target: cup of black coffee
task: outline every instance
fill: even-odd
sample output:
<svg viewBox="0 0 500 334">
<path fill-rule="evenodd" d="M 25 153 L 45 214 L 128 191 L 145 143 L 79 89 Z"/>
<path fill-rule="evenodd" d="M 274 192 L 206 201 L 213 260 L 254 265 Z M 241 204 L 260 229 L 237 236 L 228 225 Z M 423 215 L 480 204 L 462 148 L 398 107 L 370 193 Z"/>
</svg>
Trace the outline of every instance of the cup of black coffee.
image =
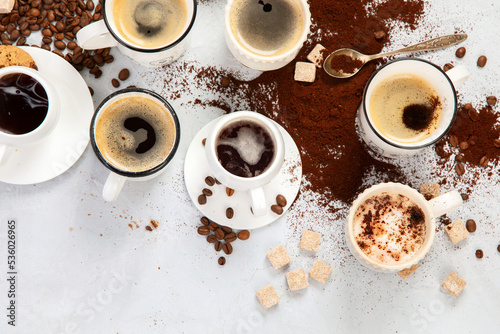
<svg viewBox="0 0 500 334">
<path fill-rule="evenodd" d="M 49 82 L 42 74 L 35 70 L 30 68 L 19 66 L 4 67 L 0 69 L 0 163 L 7 158 L 6 152 L 11 148 L 16 148 L 37 143 L 48 135 L 54 128 L 58 120 L 60 109 L 59 98 Z"/>
<path fill-rule="evenodd" d="M 255 112 L 247 111 L 241 111 L 223 116 L 216 124 L 207 138 L 206 145 L 206 153 L 209 166 L 215 177 L 224 185 L 235 190 L 248 191 L 251 202 L 252 211 L 257 217 L 267 213 L 268 208 L 263 187 L 273 179 L 280 171 L 284 160 L 284 142 L 280 131 L 273 121 L 266 117 Z"/>
<path fill-rule="evenodd" d="M 142 181 L 151 179 L 159 175 L 175 155 L 180 141 L 180 124 L 174 109 L 163 97 L 156 93 L 145 89 L 135 88 L 128 88 L 116 92 L 106 97 L 97 109 L 91 122 L 90 132 L 91 144 L 98 159 L 111 171 L 103 189 L 103 197 L 107 202 L 116 200 L 126 180 Z"/>
</svg>

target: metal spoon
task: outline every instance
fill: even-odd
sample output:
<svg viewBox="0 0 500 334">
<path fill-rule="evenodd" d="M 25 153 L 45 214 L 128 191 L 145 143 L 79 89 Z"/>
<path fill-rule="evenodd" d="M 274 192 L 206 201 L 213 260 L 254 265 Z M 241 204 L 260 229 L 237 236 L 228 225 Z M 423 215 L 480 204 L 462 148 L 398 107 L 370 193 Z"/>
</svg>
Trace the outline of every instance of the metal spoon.
<svg viewBox="0 0 500 334">
<path fill-rule="evenodd" d="M 330 54 L 325 60 L 323 64 L 324 70 L 331 76 L 337 78 L 348 78 L 353 76 L 369 61 L 380 58 L 405 53 L 421 51 L 427 51 L 436 50 L 459 44 L 467 39 L 467 34 L 456 34 L 452 35 L 448 35 L 439 37 L 394 51 L 372 55 L 365 55 L 352 49 L 345 48 L 337 50 Z M 345 55 L 350 57 L 354 60 L 359 60 L 363 63 L 359 67 L 355 69 L 353 73 L 346 73 L 336 70 L 331 67 L 331 60 L 334 56 Z"/>
</svg>

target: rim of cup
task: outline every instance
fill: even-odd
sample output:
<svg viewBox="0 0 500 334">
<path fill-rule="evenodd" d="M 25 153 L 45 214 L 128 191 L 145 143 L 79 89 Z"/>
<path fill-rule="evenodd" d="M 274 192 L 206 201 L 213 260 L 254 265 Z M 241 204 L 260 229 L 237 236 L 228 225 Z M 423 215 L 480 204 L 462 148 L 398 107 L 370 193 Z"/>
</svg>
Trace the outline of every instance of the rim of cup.
<svg viewBox="0 0 500 334">
<path fill-rule="evenodd" d="M 253 111 L 237 111 L 223 116 L 214 126 L 206 142 L 207 153 L 211 155 L 213 160 L 218 164 L 218 171 L 224 175 L 226 179 L 234 179 L 249 186 L 252 186 L 269 177 L 269 174 L 274 172 L 276 169 L 280 170 L 283 164 L 284 150 L 284 142 L 279 128 L 275 125 L 271 119 Z M 271 164 L 264 173 L 254 177 L 242 177 L 231 173 L 222 166 L 218 159 L 215 146 L 217 137 L 222 129 L 237 118 L 243 118 L 256 119 L 270 131 L 275 141 L 275 154 L 274 159 Z"/>
<path fill-rule="evenodd" d="M 280 61 L 297 53 L 306 40 L 310 31 L 311 21 L 311 15 L 309 6 L 306 0 L 290 0 L 299 4 L 303 17 L 303 30 L 297 42 L 288 50 L 280 55 L 272 56 L 265 56 L 256 54 L 249 51 L 241 46 L 233 35 L 230 22 L 230 12 L 232 8 L 232 4 L 238 0 L 229 0 L 225 8 L 225 22 L 227 34 L 231 41 L 237 48 L 240 53 L 249 59 L 252 60 L 264 63 L 272 63 Z"/>
<path fill-rule="evenodd" d="M 420 58 L 403 57 L 391 61 L 378 68 L 370 77 L 364 89 L 362 104 L 362 110 L 367 120 L 368 125 L 375 134 L 380 139 L 385 143 L 394 147 L 407 150 L 419 150 L 434 144 L 443 138 L 452 126 L 455 120 L 457 113 L 457 107 L 458 103 L 456 91 L 453 83 L 446 73 L 438 66 L 431 62 Z M 368 113 L 367 102 L 367 95 L 370 84 L 382 70 L 397 63 L 404 61 L 415 61 L 423 63 L 436 69 L 440 72 L 450 85 L 453 96 L 453 113 L 450 119 L 448 126 L 435 138 L 422 144 L 416 143 L 405 144 L 396 142 L 389 139 L 380 133 L 371 122 L 370 116 Z"/>
<path fill-rule="evenodd" d="M 135 88 L 126 88 L 115 92 L 107 96 L 96 109 L 91 121 L 90 130 L 90 142 L 95 154 L 101 163 L 110 170 L 118 175 L 135 178 L 149 176 L 161 171 L 174 157 L 179 146 L 181 134 L 180 122 L 173 108 L 165 98 L 153 91 L 141 88 L 133 87 Z M 110 163 L 101 153 L 97 145 L 95 138 L 95 127 L 101 113 L 101 110 L 113 101 L 115 101 L 127 95 L 146 95 L 151 99 L 164 106 L 171 116 L 174 122 L 176 133 L 174 142 L 170 151 L 163 161 L 156 166 L 148 170 L 135 172 L 123 170 Z"/>
<path fill-rule="evenodd" d="M 170 49 L 174 47 L 180 43 L 187 37 L 194 25 L 197 14 L 197 0 L 192 0 L 193 8 L 191 17 L 188 17 L 186 21 L 185 26 L 183 29 L 182 34 L 178 35 L 175 39 L 168 44 L 159 47 L 151 48 L 137 46 L 127 41 L 122 35 L 115 31 L 114 27 L 110 24 L 108 15 L 107 10 L 111 5 L 107 6 L 106 3 L 114 2 L 116 0 L 103 0 L 103 10 L 102 10 L 104 22 L 110 33 L 118 43 L 132 50 L 145 53 L 152 53 L 164 51 Z M 186 4 L 191 2 L 191 0 L 185 0 Z M 188 15 L 190 13 L 189 8 L 187 11 Z"/>
<path fill-rule="evenodd" d="M 356 254 L 360 256 L 362 260 L 374 270 L 392 272 L 399 271 L 408 268 L 422 260 L 428 253 L 433 244 L 435 237 L 435 218 L 433 213 L 424 196 L 414 189 L 409 186 L 403 184 L 391 182 L 387 182 L 374 185 L 365 190 L 357 197 L 350 208 L 346 228 L 348 242 L 352 247 Z M 373 260 L 361 250 L 356 241 L 353 230 L 353 220 L 356 210 L 364 201 L 370 197 L 388 191 L 400 193 L 408 197 L 424 211 L 426 218 L 425 224 L 426 228 L 425 241 L 420 250 L 409 260 L 403 263 L 397 264 L 384 264 Z"/>
<path fill-rule="evenodd" d="M 58 97 L 49 81 L 37 70 L 23 66 L 8 66 L 6 67 L 0 68 L 0 79 L 9 74 L 24 74 L 33 78 L 41 84 L 47 95 L 48 102 L 47 113 L 43 121 L 38 126 L 38 127 L 29 132 L 22 134 L 12 134 L 0 131 L 0 138 L 16 140 L 15 141 L 27 139 L 31 137 L 36 137 L 37 135 L 51 129 L 46 129 L 47 126 L 50 127 L 55 124 L 49 124 L 52 120 L 57 120 L 58 109 Z"/>
</svg>

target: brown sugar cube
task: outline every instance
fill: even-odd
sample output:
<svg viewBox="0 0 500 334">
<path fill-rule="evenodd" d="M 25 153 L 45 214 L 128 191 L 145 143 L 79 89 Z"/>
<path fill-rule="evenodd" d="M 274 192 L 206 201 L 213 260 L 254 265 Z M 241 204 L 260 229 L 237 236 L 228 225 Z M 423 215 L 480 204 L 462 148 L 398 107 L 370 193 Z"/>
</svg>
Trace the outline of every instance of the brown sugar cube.
<svg viewBox="0 0 500 334">
<path fill-rule="evenodd" d="M 329 265 L 319 259 L 315 261 L 308 276 L 324 284 L 328 278 L 331 273 L 333 268 Z"/>
<path fill-rule="evenodd" d="M 316 75 L 316 68 L 314 64 L 313 63 L 303 62 L 297 62 L 295 68 L 294 80 L 296 81 L 305 82 L 311 83 L 315 81 Z"/>
<path fill-rule="evenodd" d="M 262 306 L 266 309 L 268 309 L 274 305 L 275 305 L 280 301 L 280 297 L 275 289 L 272 285 L 269 285 L 256 292 L 256 295 L 258 299 Z"/>
<path fill-rule="evenodd" d="M 420 193 L 428 200 L 432 199 L 436 197 L 440 196 L 441 192 L 440 191 L 440 186 L 437 184 L 425 184 L 420 186 Z"/>
<path fill-rule="evenodd" d="M 291 291 L 294 291 L 308 287 L 308 283 L 307 276 L 303 268 L 302 269 L 290 272 L 289 271 L 286 275 L 287 280 L 289 287 Z"/>
<path fill-rule="evenodd" d="M 446 226 L 445 230 L 452 243 L 455 244 L 469 236 L 469 233 L 461 220 L 457 220 L 452 223 Z"/>
<path fill-rule="evenodd" d="M 321 238 L 321 234 L 308 230 L 304 230 L 301 239 L 299 248 L 310 251 L 317 252 L 318 250 Z"/>
<path fill-rule="evenodd" d="M 0 3 L 0 13 L 2 14 L 6 14 L 11 12 L 13 8 L 16 1 L 14 0 L 1 0 Z"/>
<path fill-rule="evenodd" d="M 467 284 L 459 275 L 452 271 L 441 285 L 441 287 L 449 293 L 454 297 L 457 297 L 461 292 L 466 285 Z"/>
<path fill-rule="evenodd" d="M 267 256 L 272 265 L 273 265 L 274 269 L 278 269 L 282 267 L 291 262 L 291 260 L 283 245 L 281 245 L 271 250 L 267 253 Z"/>
<path fill-rule="evenodd" d="M 317 44 L 313 49 L 307 56 L 306 58 L 318 68 L 322 68 L 323 58 L 323 51 L 326 49 L 321 44 Z"/>
<path fill-rule="evenodd" d="M 412 273 L 418 269 L 418 265 L 416 264 L 409 268 L 399 271 L 398 274 L 404 279 L 405 279 L 411 275 Z"/>
</svg>

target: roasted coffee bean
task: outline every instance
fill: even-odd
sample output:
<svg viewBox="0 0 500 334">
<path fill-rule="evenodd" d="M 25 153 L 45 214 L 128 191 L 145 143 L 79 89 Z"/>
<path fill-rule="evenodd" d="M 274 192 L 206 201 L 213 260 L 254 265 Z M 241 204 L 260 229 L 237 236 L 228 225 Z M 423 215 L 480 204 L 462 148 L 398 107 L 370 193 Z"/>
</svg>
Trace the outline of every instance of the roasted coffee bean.
<svg viewBox="0 0 500 334">
<path fill-rule="evenodd" d="M 42 44 L 41 47 L 41 48 L 46 50 L 49 51 L 51 50 L 50 45 L 46 44 Z"/>
<path fill-rule="evenodd" d="M 479 162 L 479 166 L 484 167 L 486 167 L 489 163 L 490 160 L 486 155 L 482 157 Z"/>
<path fill-rule="evenodd" d="M 208 197 L 212 196 L 213 193 L 212 192 L 210 189 L 204 188 L 202 191 L 203 194 Z"/>
<path fill-rule="evenodd" d="M 469 195 L 464 193 L 462 193 L 461 196 L 463 201 L 467 201 L 469 199 Z"/>
<path fill-rule="evenodd" d="M 40 14 L 40 10 L 36 8 L 33 8 L 29 10 L 28 15 L 34 17 L 38 17 Z"/>
<path fill-rule="evenodd" d="M 64 40 L 65 37 L 63 33 L 56 33 L 54 36 L 55 39 L 60 41 Z"/>
<path fill-rule="evenodd" d="M 459 145 L 458 139 L 456 135 L 451 135 L 449 139 L 449 143 L 451 146 L 456 147 Z"/>
<path fill-rule="evenodd" d="M 443 70 L 446 72 L 454 68 L 454 65 L 450 64 L 452 63 L 447 63 L 443 66 Z"/>
<path fill-rule="evenodd" d="M 226 188 L 226 193 L 228 197 L 234 196 L 233 195 L 235 191 L 234 189 L 227 187 Z"/>
<path fill-rule="evenodd" d="M 467 103 L 464 105 L 464 109 L 466 110 L 470 110 L 469 109 L 473 108 L 473 107 L 471 103 Z"/>
<path fill-rule="evenodd" d="M 112 55 L 108 55 L 104 57 L 104 62 L 107 63 L 112 63 L 114 61 L 114 57 Z"/>
<path fill-rule="evenodd" d="M 493 141 L 493 145 L 497 148 L 500 148 L 500 139 L 494 139 Z"/>
<path fill-rule="evenodd" d="M 74 40 L 75 37 L 73 33 L 69 32 L 65 32 L 67 33 L 64 33 L 64 37 L 70 41 Z"/>
<path fill-rule="evenodd" d="M 223 77 L 221 81 L 221 85 L 224 87 L 228 87 L 230 84 L 230 78 L 228 77 Z"/>
<path fill-rule="evenodd" d="M 281 215 L 283 212 L 283 208 L 281 206 L 277 205 L 272 205 L 271 207 L 271 211 L 279 215 Z"/>
<path fill-rule="evenodd" d="M 114 88 L 118 88 L 120 85 L 119 81 L 117 79 L 113 78 L 111 81 L 112 85 Z"/>
<path fill-rule="evenodd" d="M 461 176 L 465 173 L 465 168 L 462 163 L 457 163 L 455 166 L 455 170 L 458 175 Z"/>
<path fill-rule="evenodd" d="M 475 254 L 478 259 L 479 259 L 483 258 L 484 254 L 482 250 L 481 249 L 477 249 L 479 250 L 476 250 Z"/>
<path fill-rule="evenodd" d="M 215 179 L 216 184 L 221 185 L 221 182 L 219 180 Z"/>
<path fill-rule="evenodd" d="M 217 228 L 214 232 L 215 235 L 218 240 L 223 240 L 225 236 L 225 235 L 224 231 L 220 228 Z"/>
<path fill-rule="evenodd" d="M 218 262 L 218 264 L 222 266 L 225 265 L 226 261 L 225 257 L 219 257 Z"/>
<path fill-rule="evenodd" d="M 210 222 L 208 218 L 206 217 L 201 217 L 200 220 L 203 225 L 208 226 Z"/>
<path fill-rule="evenodd" d="M 97 53 L 93 56 L 94 61 L 99 64 L 99 63 L 103 63 L 104 62 L 104 58 L 101 54 Z M 100 66 L 102 66 L 101 64 Z"/>
<path fill-rule="evenodd" d="M 207 203 L 207 199 L 205 195 L 203 194 L 202 194 L 198 196 L 198 203 L 201 205 L 205 205 Z"/>
<path fill-rule="evenodd" d="M 16 29 L 11 33 L 10 40 L 12 41 L 16 41 L 21 35 L 20 31 Z"/>
<path fill-rule="evenodd" d="M 213 177 L 209 176 L 208 175 L 205 179 L 205 183 L 209 186 L 213 186 L 215 183 L 215 179 Z"/>
<path fill-rule="evenodd" d="M 70 50 L 74 50 L 76 48 L 77 44 L 76 42 L 72 41 L 67 44 L 67 48 Z"/>
<path fill-rule="evenodd" d="M 232 219 L 234 215 L 234 210 L 230 207 L 226 209 L 226 216 L 228 219 Z"/>
<path fill-rule="evenodd" d="M 221 229 L 227 234 L 234 232 L 231 230 L 233 229 L 227 226 L 221 226 Z"/>
<path fill-rule="evenodd" d="M 19 46 L 25 45 L 26 41 L 26 37 L 22 36 L 17 40 L 16 45 Z"/>
<path fill-rule="evenodd" d="M 66 43 L 60 40 L 58 40 L 54 42 L 54 46 L 58 49 L 60 50 L 64 50 L 66 47 Z"/>
<path fill-rule="evenodd" d="M 226 255 L 230 255 L 233 251 L 233 248 L 231 244 L 229 243 L 224 243 L 222 248 L 224 252 Z"/>
<path fill-rule="evenodd" d="M 222 242 L 220 241 L 216 241 L 214 244 L 214 249 L 218 252 L 222 250 L 223 246 Z"/>
<path fill-rule="evenodd" d="M 279 206 L 284 207 L 287 205 L 287 201 L 285 197 L 282 195 L 280 194 L 276 196 L 276 202 Z"/>
<path fill-rule="evenodd" d="M 472 146 L 476 145 L 478 138 L 477 136 L 473 135 L 472 136 L 471 135 L 467 141 L 470 145 L 471 146 Z"/>
<path fill-rule="evenodd" d="M 129 70 L 125 68 L 123 69 L 119 72 L 118 77 L 121 81 L 123 81 L 129 78 L 130 74 Z"/>
<path fill-rule="evenodd" d="M 461 150 L 465 151 L 466 150 L 470 147 L 470 145 L 467 141 L 463 141 L 461 142 L 460 142 L 459 146 Z"/>
<path fill-rule="evenodd" d="M 462 154 L 458 154 L 460 155 L 456 155 L 455 160 L 455 161 L 463 163 L 467 162 L 466 161 L 465 156 Z"/>
<path fill-rule="evenodd" d="M 480 116 L 476 109 L 474 108 L 472 108 L 468 110 L 468 115 L 472 121 L 477 122 L 475 121 L 479 121 Z"/>
<path fill-rule="evenodd" d="M 152 231 L 152 229 L 149 225 L 145 227 L 146 230 L 151 231 Z"/>
<path fill-rule="evenodd" d="M 92 74 L 94 74 L 98 72 L 99 71 L 99 67 L 95 67 L 91 69 L 90 69 L 89 73 Z"/>
<path fill-rule="evenodd" d="M 225 242 L 230 243 L 230 242 L 234 242 L 237 238 L 237 237 L 236 233 L 232 232 L 228 234 L 224 237 Z"/>
<path fill-rule="evenodd" d="M 58 55 L 63 58 L 64 58 L 64 55 L 61 51 L 57 50 L 53 50 L 52 52 Z"/>
<path fill-rule="evenodd" d="M 91 11 L 94 10 L 94 2 L 92 0 L 88 0 L 86 4 L 86 6 L 87 10 Z"/>
<path fill-rule="evenodd" d="M 2 41 L 2 45 L 12 45 L 13 44 L 12 41 L 8 40 L 2 40 L 1 43 Z"/>
<path fill-rule="evenodd" d="M 211 235 L 208 235 L 206 240 L 207 240 L 208 243 L 215 243 L 217 240 L 216 236 L 213 234 L 209 234 Z"/>
<path fill-rule="evenodd" d="M 374 32 L 374 36 L 376 40 L 381 40 L 385 37 L 386 33 L 382 30 L 381 30 Z"/>
<path fill-rule="evenodd" d="M 248 230 L 243 230 L 238 233 L 238 239 L 242 240 L 246 240 L 249 239 L 250 233 Z"/>
<path fill-rule="evenodd" d="M 28 29 L 29 25 L 29 23 L 28 22 L 24 22 L 19 25 L 19 30 L 22 31 Z"/>
<path fill-rule="evenodd" d="M 497 247 L 497 251 L 500 252 L 500 243 Z"/>
<path fill-rule="evenodd" d="M 218 227 L 219 229 L 219 224 L 218 224 L 215 222 L 211 222 L 210 224 L 209 222 L 209 227 L 211 231 L 215 231 Z"/>
<path fill-rule="evenodd" d="M 477 66 L 482 68 L 483 67 L 486 65 L 487 61 L 487 57 L 483 55 L 479 57 L 477 61 Z"/>
<path fill-rule="evenodd" d="M 93 91 L 92 87 L 88 86 L 89 90 L 89 91 L 92 97 L 94 94 L 94 89 Z M 70 55 L 68 52 L 67 56 Z"/>
<path fill-rule="evenodd" d="M 52 43 L 52 38 L 48 37 L 43 37 L 42 39 L 42 43 L 48 44 Z"/>
<path fill-rule="evenodd" d="M 206 144 L 206 140 L 208 139 L 204 138 L 202 141 L 202 145 L 205 146 Z"/>
<path fill-rule="evenodd" d="M 472 219 L 468 219 L 466 222 L 466 227 L 468 231 L 472 233 L 476 231 L 476 222 Z"/>
<path fill-rule="evenodd" d="M 31 30 L 27 29 L 23 30 L 22 29 L 21 33 L 23 36 L 28 37 L 31 35 Z"/>
<path fill-rule="evenodd" d="M 495 96 L 488 96 L 487 99 L 487 104 L 491 106 L 495 105 L 497 102 L 497 97 Z"/>
<path fill-rule="evenodd" d="M 198 230 L 198 234 L 202 235 L 206 235 L 210 234 L 210 229 L 208 227 L 204 226 L 200 226 L 199 228 L 198 226 L 197 232 Z"/>
<path fill-rule="evenodd" d="M 466 52 L 466 48 L 465 47 L 461 47 L 456 50 L 456 57 L 461 58 L 463 58 L 465 56 Z"/>
</svg>

